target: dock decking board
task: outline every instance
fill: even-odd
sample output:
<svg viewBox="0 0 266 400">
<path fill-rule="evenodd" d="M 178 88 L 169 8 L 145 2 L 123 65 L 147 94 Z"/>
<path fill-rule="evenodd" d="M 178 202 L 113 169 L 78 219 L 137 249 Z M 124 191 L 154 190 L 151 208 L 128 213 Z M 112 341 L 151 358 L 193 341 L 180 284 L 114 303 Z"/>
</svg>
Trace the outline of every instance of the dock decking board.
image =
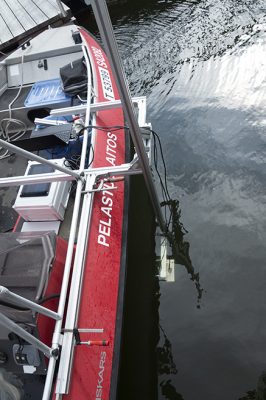
<svg viewBox="0 0 266 400">
<path fill-rule="evenodd" d="M 23 27 L 24 30 L 28 30 L 32 28 L 35 24 L 35 22 L 30 15 L 21 4 L 21 2 L 17 0 L 4 0 L 10 9 L 15 9 L 16 17 Z"/>
<path fill-rule="evenodd" d="M 1 14 L 1 11 L 0 14 L 0 25 L 1 29 L 0 40 L 0 45 L 5 42 L 13 38 L 12 34 L 7 25 L 5 28 L 4 30 L 4 25 L 6 25 L 6 23 Z"/>
<path fill-rule="evenodd" d="M 0 51 L 9 45 L 13 44 L 27 36 L 27 34 L 31 34 L 47 25 L 47 26 L 51 23 L 61 19 L 60 11 L 55 0 L 0 0 Z M 65 10 L 69 13 L 69 8 L 62 3 Z"/>
<path fill-rule="evenodd" d="M 56 5 L 52 0 L 52 2 L 45 0 L 47 1 L 39 0 L 34 0 L 37 6 L 38 5 L 43 11 L 48 16 L 46 17 L 52 18 L 57 12 L 58 14 L 58 7 L 56 7 Z"/>
<path fill-rule="evenodd" d="M 1 0 L 0 3 L 0 11 L 2 16 L 6 23 L 6 25 L 9 29 L 10 30 L 13 37 L 19 35 L 25 31 L 24 27 L 23 26 L 19 21 L 12 10 L 8 5 L 5 0 Z"/>
<path fill-rule="evenodd" d="M 46 13 L 42 10 L 34 3 L 32 9 L 31 7 L 30 13 L 31 17 L 36 25 L 37 25 L 43 22 L 47 19 L 49 18 Z M 24 10 L 26 10 L 29 2 L 28 0 L 19 0 L 20 3 Z"/>
</svg>

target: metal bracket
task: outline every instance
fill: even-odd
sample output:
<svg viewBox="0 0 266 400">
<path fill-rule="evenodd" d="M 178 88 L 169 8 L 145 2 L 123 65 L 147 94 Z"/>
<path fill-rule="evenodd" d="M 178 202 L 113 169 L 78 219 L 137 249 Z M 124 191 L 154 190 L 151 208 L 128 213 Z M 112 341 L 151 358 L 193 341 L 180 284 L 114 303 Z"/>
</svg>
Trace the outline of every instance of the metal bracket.
<svg viewBox="0 0 266 400">
<path fill-rule="evenodd" d="M 73 332 L 74 334 L 74 330 L 76 330 L 80 333 L 103 333 L 104 331 L 104 329 L 102 328 L 82 328 L 66 329 L 65 328 L 61 330 L 63 331 L 61 332 L 66 333 Z"/>
<path fill-rule="evenodd" d="M 105 182 L 110 181 L 106 179 L 101 179 L 98 187 L 96 188 L 94 189 L 84 190 L 80 193 L 84 194 L 96 192 L 100 192 L 106 190 L 103 186 Z M 111 187 L 113 188 L 108 188 L 108 190 L 113 190 L 118 188 L 116 187 Z M 94 186 L 96 187 L 97 183 L 96 180 Z"/>
<path fill-rule="evenodd" d="M 90 346 L 94 345 L 99 346 L 107 346 L 109 345 L 109 341 L 107 340 L 97 340 L 81 341 L 80 334 L 80 332 L 85 332 L 83 331 L 89 332 L 93 332 L 98 331 L 100 330 L 90 329 L 85 329 L 81 330 L 77 328 L 74 328 L 72 332 L 73 332 L 74 338 L 77 346 L 78 345 L 85 345 Z"/>
<path fill-rule="evenodd" d="M 141 174 L 142 172 L 140 168 L 139 167 L 138 161 L 139 161 L 137 156 L 133 158 L 133 160 L 129 163 L 127 163 L 112 167 L 89 168 L 83 172 L 86 174 L 95 174 L 98 180 L 105 179 L 105 181 L 116 179 L 117 176 L 128 175 Z"/>
</svg>

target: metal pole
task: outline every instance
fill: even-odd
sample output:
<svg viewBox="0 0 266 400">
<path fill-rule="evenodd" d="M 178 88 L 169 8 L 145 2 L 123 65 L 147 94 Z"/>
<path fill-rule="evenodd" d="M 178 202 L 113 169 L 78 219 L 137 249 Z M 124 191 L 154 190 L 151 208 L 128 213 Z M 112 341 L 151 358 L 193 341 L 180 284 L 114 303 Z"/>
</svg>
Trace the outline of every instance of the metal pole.
<svg viewBox="0 0 266 400">
<path fill-rule="evenodd" d="M 50 115 L 55 116 L 63 116 L 77 114 L 87 111 L 86 110 L 87 105 L 85 104 L 69 107 L 64 108 L 54 109 L 50 111 Z M 109 101 L 94 103 L 91 104 L 91 113 L 92 113 L 99 111 L 103 111 L 111 109 L 113 109 L 121 107 L 121 100 L 112 100 L 114 101 Z M 57 125 L 58 123 L 57 121 L 49 120 L 48 121 L 40 118 L 35 118 L 35 122 L 42 123 Z M 140 97 L 133 97 L 132 99 L 133 103 L 145 102 L 145 98 L 146 97 L 142 96 Z M 143 122 L 144 124 L 144 119 Z"/>
<path fill-rule="evenodd" d="M 0 145 L 12 152 L 20 155 L 24 157 L 33 161 L 36 161 L 42 164 L 46 164 L 53 167 L 53 168 L 69 175 L 71 175 L 77 179 L 80 179 L 80 175 L 77 173 L 65 167 L 59 165 L 54 162 L 52 162 L 34 154 L 30 152 L 20 148 L 4 140 L 0 139 Z"/>
<path fill-rule="evenodd" d="M 112 71 L 115 77 L 127 123 L 129 127 L 131 135 L 141 166 L 149 194 L 161 231 L 167 234 L 167 227 L 165 222 L 163 216 L 155 186 L 152 177 L 145 149 L 143 144 L 141 135 L 137 120 L 133 110 L 133 106 L 125 75 L 113 31 L 107 6 L 105 0 L 91 0 L 91 4 L 95 15 L 96 20 L 106 52 L 112 68 Z"/>
<path fill-rule="evenodd" d="M 55 173 L 49 174 L 51 173 L 46 173 L 44 174 L 29 175 L 10 177 L 0 178 L 0 187 L 4 187 L 8 186 L 9 187 L 13 186 L 28 185 L 42 183 L 52 182 L 71 181 L 75 180 L 75 177 L 68 175 L 60 173 L 55 174 Z"/>
<path fill-rule="evenodd" d="M 40 305 L 23 297 L 16 294 L 11 291 L 9 291 L 6 287 L 2 286 L 0 286 L 0 299 L 4 299 L 3 300 L 19 306 L 31 309 L 33 311 L 37 312 L 53 319 L 58 320 L 62 319 L 62 318 L 59 314 Z"/>
<path fill-rule="evenodd" d="M 50 348 L 35 337 L 31 334 L 29 333 L 17 324 L 1 313 L 0 314 L 0 325 L 1 325 L 10 330 L 10 331 L 15 333 L 22 338 L 27 342 L 31 344 L 35 347 L 37 348 L 44 353 L 47 357 L 51 357 L 53 356 L 52 351 L 52 349 Z"/>
</svg>

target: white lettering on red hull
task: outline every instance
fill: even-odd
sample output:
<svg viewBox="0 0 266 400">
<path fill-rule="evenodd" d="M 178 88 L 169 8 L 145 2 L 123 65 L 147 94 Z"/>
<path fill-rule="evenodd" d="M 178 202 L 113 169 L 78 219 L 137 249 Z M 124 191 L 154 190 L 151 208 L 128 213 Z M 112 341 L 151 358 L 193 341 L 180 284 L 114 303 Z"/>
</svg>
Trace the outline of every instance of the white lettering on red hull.
<svg viewBox="0 0 266 400">
<path fill-rule="evenodd" d="M 99 366 L 98 380 L 97 384 L 96 393 L 96 400 L 102 400 L 103 389 L 104 373 L 105 366 L 104 366 L 106 359 L 106 352 L 101 352 Z"/>
<path fill-rule="evenodd" d="M 116 157 L 117 137 L 114 133 L 108 132 L 107 137 L 106 156 L 106 161 L 113 166 L 115 166 Z"/>
<path fill-rule="evenodd" d="M 98 237 L 98 244 L 102 245 L 106 247 L 109 247 L 109 243 L 108 238 L 110 237 L 111 233 L 112 217 L 113 201 L 112 197 L 113 195 L 113 191 L 107 189 L 113 189 L 116 185 L 112 182 L 108 183 L 107 181 L 103 186 L 104 190 L 102 192 L 102 196 L 101 201 L 103 205 L 101 208 L 101 212 L 102 216 L 99 222 Z M 107 204 L 110 207 L 106 207 Z"/>
<path fill-rule="evenodd" d="M 105 99 L 111 101 L 115 99 L 112 83 L 110 75 L 108 70 L 108 66 L 106 62 L 105 58 L 102 52 L 99 48 L 92 46 L 92 50 L 94 54 L 96 62 L 98 65 L 98 69 L 102 85 L 103 93 Z"/>
<path fill-rule="evenodd" d="M 113 190 L 112 190 L 116 185 L 112 182 L 105 182 L 103 186 L 103 190 L 101 193 L 102 197 L 101 198 L 101 216 L 99 221 L 98 234 L 98 241 L 97 239 L 98 244 L 105 247 L 109 247 L 109 239 L 111 235 L 112 220 L 113 200 Z M 107 132 L 106 153 L 106 162 L 115 167 L 116 163 L 117 135 L 111 132 Z"/>
</svg>

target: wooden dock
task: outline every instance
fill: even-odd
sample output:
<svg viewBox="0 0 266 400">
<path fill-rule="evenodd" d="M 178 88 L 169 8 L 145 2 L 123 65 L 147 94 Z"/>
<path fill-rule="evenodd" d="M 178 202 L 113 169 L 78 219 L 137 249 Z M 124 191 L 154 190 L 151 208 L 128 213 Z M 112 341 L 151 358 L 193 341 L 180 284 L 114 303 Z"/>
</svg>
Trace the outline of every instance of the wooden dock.
<svg viewBox="0 0 266 400">
<path fill-rule="evenodd" d="M 63 8 L 66 15 L 62 15 L 56 0 L 0 0 L 0 51 L 2 51 L 18 42 L 22 41 L 31 35 L 58 21 L 66 21 L 70 19 L 71 15 L 70 9 L 62 3 Z"/>
</svg>

